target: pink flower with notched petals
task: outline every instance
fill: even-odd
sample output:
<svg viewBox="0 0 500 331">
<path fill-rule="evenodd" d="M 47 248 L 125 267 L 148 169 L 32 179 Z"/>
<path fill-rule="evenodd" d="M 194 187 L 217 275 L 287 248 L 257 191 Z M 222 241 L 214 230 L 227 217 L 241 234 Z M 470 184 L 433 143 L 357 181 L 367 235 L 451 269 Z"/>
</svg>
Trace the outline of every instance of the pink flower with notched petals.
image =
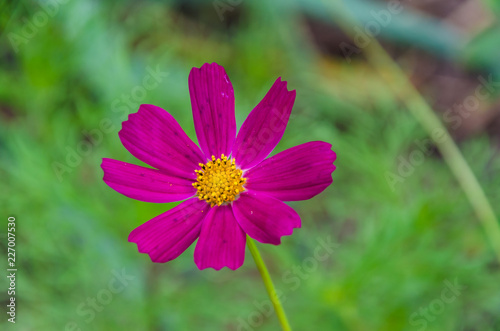
<svg viewBox="0 0 500 331">
<path fill-rule="evenodd" d="M 106 158 L 102 162 L 104 180 L 110 187 L 128 197 L 147 202 L 164 203 L 185 200 L 181 204 L 143 224 L 131 232 L 128 240 L 137 244 L 139 252 L 148 254 L 153 262 L 165 262 L 175 259 L 198 238 L 194 254 L 194 260 L 199 269 L 228 267 L 234 270 L 244 263 L 246 235 L 262 243 L 280 244 L 282 236 L 292 234 L 294 228 L 302 227 L 299 215 L 282 201 L 295 201 L 309 199 L 323 191 L 332 181 L 331 175 L 335 168 L 333 164 L 336 156 L 328 143 L 319 141 L 309 142 L 289 149 L 265 159 L 279 142 L 285 130 L 293 105 L 296 93 L 287 89 L 287 83 L 278 78 L 264 98 L 251 112 L 236 136 L 235 107 L 233 87 L 223 67 L 214 63 L 190 70 L 189 87 L 195 128 L 200 148 L 190 139 L 171 115 L 159 106 L 143 105 L 123 123 L 119 136 L 126 149 L 137 158 L 153 167 L 148 168 Z"/>
</svg>

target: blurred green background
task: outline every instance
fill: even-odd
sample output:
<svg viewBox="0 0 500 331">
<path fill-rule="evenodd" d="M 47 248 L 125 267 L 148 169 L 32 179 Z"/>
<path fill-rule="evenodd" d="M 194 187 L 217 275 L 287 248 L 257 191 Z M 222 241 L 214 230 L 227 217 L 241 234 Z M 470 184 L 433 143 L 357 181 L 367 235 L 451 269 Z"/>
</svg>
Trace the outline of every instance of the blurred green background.
<svg viewBox="0 0 500 331">
<path fill-rule="evenodd" d="M 128 114 L 136 112 L 140 103 L 157 104 L 171 113 L 195 142 L 187 81 L 190 68 L 214 61 L 224 66 L 235 88 L 237 125 L 241 123 L 280 75 L 290 88 L 298 90 L 295 106 L 284 136 L 274 153 L 311 140 L 329 141 L 338 155 L 333 184 L 313 200 L 290 203 L 302 217 L 303 227 L 284 239 L 282 246 L 258 245 L 278 288 L 284 295 L 284 306 L 294 330 L 500 330 L 500 268 L 486 236 L 461 188 L 426 133 L 382 79 L 375 68 L 366 61 L 363 43 L 377 38 L 448 127 L 499 216 L 500 212 L 500 104 L 499 95 L 500 7 L 496 0 L 402 2 L 392 13 L 388 2 L 351 0 L 343 5 L 355 23 L 347 26 L 359 45 L 336 25 L 339 14 L 329 1 L 100 1 L 5 1 L 0 4 L 0 196 L 2 252 L 7 252 L 7 216 L 16 216 L 17 322 L 12 326 L 2 309 L 1 330 L 279 330 L 278 320 L 269 310 L 268 297 L 248 250 L 244 266 L 236 271 L 199 271 L 192 260 L 194 245 L 179 258 L 166 264 L 154 264 L 126 238 L 132 229 L 175 205 L 138 202 L 116 193 L 102 182 L 101 158 L 106 157 L 139 164 L 121 144 L 117 134 Z M 321 241 L 336 243 L 321 262 L 314 255 Z M 2 277 L 0 298 L 4 308 L 8 301 L 6 276 Z M 144 78 L 160 71 L 154 88 L 144 88 Z"/>
</svg>

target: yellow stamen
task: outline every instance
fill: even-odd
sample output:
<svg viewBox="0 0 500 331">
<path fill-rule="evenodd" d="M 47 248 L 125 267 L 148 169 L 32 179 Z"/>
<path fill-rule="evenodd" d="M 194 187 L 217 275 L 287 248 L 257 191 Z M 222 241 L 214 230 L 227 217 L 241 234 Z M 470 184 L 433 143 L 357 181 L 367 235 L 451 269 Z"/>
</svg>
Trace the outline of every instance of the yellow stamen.
<svg viewBox="0 0 500 331">
<path fill-rule="evenodd" d="M 234 201 L 240 193 L 246 189 L 242 186 L 246 183 L 246 178 L 242 177 L 242 170 L 237 168 L 234 159 L 227 160 L 229 159 L 223 153 L 220 158 L 216 159 L 213 155 L 210 161 L 205 164 L 200 163 L 201 170 L 194 170 L 197 175 L 197 182 L 193 183 L 193 185 L 197 190 L 197 195 L 200 200 L 205 200 L 213 207 L 216 205 L 220 206 L 225 202 Z"/>
</svg>

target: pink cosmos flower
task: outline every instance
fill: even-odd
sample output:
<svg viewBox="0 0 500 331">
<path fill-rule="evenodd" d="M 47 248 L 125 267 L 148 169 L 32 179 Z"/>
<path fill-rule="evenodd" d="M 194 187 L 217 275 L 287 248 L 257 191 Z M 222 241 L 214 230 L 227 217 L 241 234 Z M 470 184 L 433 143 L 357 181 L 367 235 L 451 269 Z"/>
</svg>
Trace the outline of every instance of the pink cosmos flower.
<svg viewBox="0 0 500 331">
<path fill-rule="evenodd" d="M 323 191 L 332 181 L 331 175 L 335 168 L 333 164 L 336 156 L 327 142 L 315 141 L 296 146 L 265 159 L 279 142 L 285 130 L 296 95 L 295 90 L 287 91 L 287 83 L 278 78 L 264 98 L 251 112 L 236 136 L 235 107 L 233 87 L 223 67 L 213 62 L 191 70 L 189 77 L 189 87 L 195 128 L 200 148 L 190 139 L 171 115 L 160 107 L 144 104 L 123 123 L 119 136 L 126 149 L 137 158 L 155 168 L 148 168 L 107 158 L 103 159 L 104 182 L 118 192 L 128 197 L 147 202 L 163 203 L 186 200 L 174 208 L 148 221 L 131 232 L 128 240 L 137 244 L 139 252 L 148 254 L 153 262 L 165 262 L 175 259 L 198 238 L 194 254 L 195 263 L 199 269 L 211 267 L 218 270 L 226 266 L 234 270 L 244 264 L 246 235 L 262 243 L 279 245 L 283 236 L 292 234 L 294 228 L 301 228 L 301 219 L 295 211 L 282 201 L 295 201 L 309 199 Z"/>
</svg>

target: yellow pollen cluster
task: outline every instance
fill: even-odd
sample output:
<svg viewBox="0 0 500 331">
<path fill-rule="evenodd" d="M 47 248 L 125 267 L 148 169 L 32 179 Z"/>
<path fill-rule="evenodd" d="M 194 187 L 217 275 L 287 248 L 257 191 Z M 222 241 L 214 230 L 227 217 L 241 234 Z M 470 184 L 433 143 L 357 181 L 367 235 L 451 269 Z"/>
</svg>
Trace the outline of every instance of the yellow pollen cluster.
<svg viewBox="0 0 500 331">
<path fill-rule="evenodd" d="M 212 207 L 216 205 L 219 206 L 225 202 L 234 201 L 238 194 L 245 190 L 243 186 L 246 182 L 246 178 L 242 178 L 242 170 L 236 168 L 234 159 L 230 160 L 223 154 L 217 159 L 212 155 L 212 160 L 205 164 L 200 163 L 201 170 L 194 170 L 197 174 L 197 182 L 192 184 L 197 190 L 197 195 L 200 200 L 206 200 Z"/>
</svg>

